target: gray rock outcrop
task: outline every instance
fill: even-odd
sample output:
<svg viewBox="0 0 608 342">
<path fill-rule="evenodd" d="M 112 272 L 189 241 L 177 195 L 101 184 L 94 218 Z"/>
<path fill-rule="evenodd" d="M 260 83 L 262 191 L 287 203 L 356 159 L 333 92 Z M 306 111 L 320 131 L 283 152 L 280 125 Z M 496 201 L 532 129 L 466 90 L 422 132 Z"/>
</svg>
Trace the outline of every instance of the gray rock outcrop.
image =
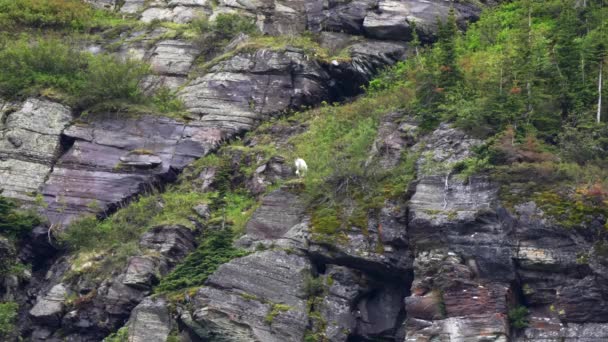
<svg viewBox="0 0 608 342">
<path fill-rule="evenodd" d="M 307 275 L 311 270 L 311 264 L 307 259 L 301 256 L 280 251 L 264 251 L 234 260 L 220 267 L 208 280 L 205 286 L 198 291 L 194 299 L 195 310 L 192 316 L 194 321 L 204 328 L 199 337 L 204 339 L 217 337 L 221 340 L 232 341 L 298 341 L 303 339 L 307 324 L 307 309 L 304 288 Z"/>
<path fill-rule="evenodd" d="M 39 192 L 46 179 L 50 174 L 54 164 L 61 153 L 62 148 L 61 134 L 72 120 L 71 110 L 66 106 L 46 100 L 31 98 L 22 103 L 8 103 L 0 106 L 0 188 L 5 196 L 31 201 L 37 192 Z"/>
</svg>

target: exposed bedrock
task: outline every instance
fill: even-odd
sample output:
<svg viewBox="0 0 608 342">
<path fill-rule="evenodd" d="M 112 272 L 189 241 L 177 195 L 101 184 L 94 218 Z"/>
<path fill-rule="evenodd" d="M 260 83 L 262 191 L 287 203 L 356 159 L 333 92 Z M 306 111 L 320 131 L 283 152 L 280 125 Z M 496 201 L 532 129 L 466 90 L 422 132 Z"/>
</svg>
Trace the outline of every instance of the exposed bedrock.
<svg viewBox="0 0 608 342">
<path fill-rule="evenodd" d="M 124 268 L 113 270 L 108 278 L 100 279 L 94 277 L 95 271 L 103 262 L 103 255 L 91 255 L 83 262 L 77 263 L 70 257 L 63 257 L 52 266 L 40 286 L 39 294 L 22 325 L 22 334 L 32 341 L 61 341 L 65 339 L 80 341 L 99 341 L 123 325 L 131 315 L 130 325 L 132 339 L 139 341 L 152 334 L 168 333 L 161 324 L 169 318 L 165 302 L 158 302 L 144 299 L 151 294 L 152 287 L 180 261 L 195 249 L 194 238 L 190 229 L 179 226 L 160 226 L 154 228 L 142 236 L 139 242 L 140 253 L 129 258 Z M 153 331 L 149 326 L 150 322 L 155 322 Z"/>
<path fill-rule="evenodd" d="M 415 23 L 421 37 L 426 40 L 433 39 L 436 30 L 437 18 L 446 18 L 451 4 L 443 1 L 395 0 L 314 1 L 291 0 L 264 0 L 260 1 L 238 0 L 222 0 L 213 5 L 213 1 L 201 0 L 182 0 L 146 2 L 142 0 L 126 0 L 120 10 L 124 13 L 137 14 L 144 23 L 156 20 L 173 21 L 179 23 L 189 22 L 199 16 L 204 15 L 213 17 L 223 13 L 235 13 L 252 17 L 261 31 L 267 34 L 297 34 L 306 31 L 314 32 L 327 31 L 343 32 L 388 40 L 411 40 L 412 23 Z M 457 21 L 464 26 L 466 21 L 476 20 L 481 11 L 479 5 L 468 2 L 458 2 L 454 4 Z M 99 0 L 99 5 L 103 5 L 110 0 Z"/>
<path fill-rule="evenodd" d="M 29 99 L 22 103 L 7 103 L 0 101 L 0 188 L 5 196 L 31 201 L 51 172 L 57 159 L 61 155 L 63 147 L 61 133 L 68 126 L 72 119 L 72 113 L 68 107 L 43 99 Z"/>
<path fill-rule="evenodd" d="M 42 192 L 49 206 L 45 211 L 52 223 L 68 223 L 75 217 L 84 213 L 98 214 L 111 211 L 117 206 L 134 196 L 154 186 L 158 186 L 175 178 L 177 172 L 195 159 L 208 153 L 226 138 L 227 133 L 217 128 L 195 122 L 185 123 L 166 118 L 145 116 L 127 118 L 112 114 L 104 116 L 97 116 L 74 124 L 64 131 L 64 138 L 71 141 L 71 146 L 58 160 L 52 173 L 44 185 Z"/>
</svg>

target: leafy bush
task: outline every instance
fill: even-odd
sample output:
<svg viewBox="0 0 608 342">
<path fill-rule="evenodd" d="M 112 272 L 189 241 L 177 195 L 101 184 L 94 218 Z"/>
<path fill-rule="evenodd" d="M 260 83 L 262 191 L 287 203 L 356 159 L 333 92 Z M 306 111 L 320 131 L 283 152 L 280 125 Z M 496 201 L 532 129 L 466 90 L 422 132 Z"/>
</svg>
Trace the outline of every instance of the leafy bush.
<svg viewBox="0 0 608 342">
<path fill-rule="evenodd" d="M 89 215 L 80 218 L 72 222 L 66 231 L 60 234 L 58 237 L 60 241 L 68 245 L 72 250 L 79 250 L 92 249 L 96 247 L 100 247 L 103 242 L 108 239 L 110 232 L 100 229 L 102 226 L 94 215 Z"/>
<path fill-rule="evenodd" d="M 90 58 L 84 82 L 82 88 L 79 93 L 80 103 L 86 107 L 108 101 L 125 101 L 133 103 L 137 103 L 142 102 L 143 94 L 139 86 L 146 75 L 150 73 L 149 66 L 138 61 L 132 60 L 123 61 L 114 56 L 108 55 L 97 55 Z"/>
<path fill-rule="evenodd" d="M 184 261 L 175 268 L 170 274 L 163 278 L 154 291 L 158 292 L 173 291 L 195 286 L 203 285 L 207 278 L 221 265 L 235 258 L 242 257 L 248 253 L 237 249 L 233 245 L 233 233 L 228 229 L 208 232 L 196 251 L 187 256 Z"/>
<path fill-rule="evenodd" d="M 212 55 L 218 52 L 219 49 L 227 44 L 232 39 L 240 33 L 254 35 L 258 33 L 254 19 L 236 14 L 219 14 L 213 21 L 203 18 L 194 20 L 191 24 L 197 36 L 194 40 L 196 44 L 206 51 L 206 55 Z"/>
<path fill-rule="evenodd" d="M 178 98 L 175 92 L 163 87 L 156 91 L 155 95 L 153 96 L 152 101 L 158 110 L 163 113 L 174 113 L 181 112 L 185 111 L 185 106 L 182 100 Z"/>
<path fill-rule="evenodd" d="M 14 202 L 6 198 L 0 197 L 0 234 L 17 239 L 25 237 L 30 232 L 32 228 L 40 223 L 40 221 L 38 217 L 31 213 L 20 212 L 16 210 L 16 206 Z"/>
<path fill-rule="evenodd" d="M 117 332 L 113 333 L 105 338 L 102 342 L 128 342 L 128 328 L 126 327 L 122 327 L 124 328 L 120 328 Z"/>
<path fill-rule="evenodd" d="M 608 125 L 604 123 L 600 125 L 592 123 L 577 126 L 579 127 L 564 126 L 559 136 L 560 147 L 562 155 L 569 160 L 582 164 L 589 162 L 604 163 L 608 160 Z"/>
<path fill-rule="evenodd" d="M 0 95 L 12 98 L 22 95 L 34 95 L 44 90 L 51 93 L 57 92 L 66 102 L 86 107 L 109 101 L 124 101 L 132 103 L 141 102 L 143 97 L 139 85 L 143 79 L 149 72 L 149 66 L 133 60 L 121 61 L 116 57 L 102 54 L 94 55 L 80 51 L 77 47 L 67 44 L 55 39 L 42 39 L 32 42 L 23 39 L 18 41 L 8 42 L 0 51 L 0 67 L 3 71 L 0 75 Z"/>
<path fill-rule="evenodd" d="M 53 88 L 69 94 L 75 94 L 83 87 L 85 79 L 84 70 L 87 64 L 87 57 L 76 49 L 55 39 L 39 40 L 32 43 L 24 39 L 6 43 L 0 50 L 0 91 L 0 95 L 11 97 L 18 95 L 30 95 L 40 91 L 45 88 Z"/>
<path fill-rule="evenodd" d="M 529 322 L 528 322 L 527 318 L 529 311 L 525 306 L 519 306 L 512 309 L 508 312 L 508 316 L 512 326 L 516 329 L 522 329 L 528 327 Z"/>
<path fill-rule="evenodd" d="M 0 30 L 14 30 L 22 27 L 26 27 L 50 29 L 68 29 L 80 31 L 97 27 L 103 27 L 111 25 L 114 21 L 119 21 L 118 17 L 108 11 L 97 10 L 80 0 L 0 0 Z"/>
<path fill-rule="evenodd" d="M 14 302 L 0 302 L 0 337 L 4 337 L 8 338 L 9 335 L 14 332 L 14 322 L 17 316 L 18 304 Z"/>
<path fill-rule="evenodd" d="M 150 228 L 164 224 L 180 224 L 185 226 L 192 227 L 192 222 L 188 219 L 193 213 L 192 208 L 196 205 L 208 201 L 208 195 L 193 192 L 183 193 L 169 191 L 161 195 L 154 195 L 144 196 L 126 206 L 110 217 L 102 221 L 98 221 L 94 216 L 87 216 L 74 221 L 58 238 L 62 241 L 71 249 L 77 251 L 87 251 L 123 245 L 128 242 L 139 240 L 141 234 Z"/>
<path fill-rule="evenodd" d="M 304 291 L 308 298 L 316 297 L 322 295 L 326 289 L 324 282 L 325 278 L 323 277 L 315 277 L 308 275 L 304 281 Z"/>
</svg>

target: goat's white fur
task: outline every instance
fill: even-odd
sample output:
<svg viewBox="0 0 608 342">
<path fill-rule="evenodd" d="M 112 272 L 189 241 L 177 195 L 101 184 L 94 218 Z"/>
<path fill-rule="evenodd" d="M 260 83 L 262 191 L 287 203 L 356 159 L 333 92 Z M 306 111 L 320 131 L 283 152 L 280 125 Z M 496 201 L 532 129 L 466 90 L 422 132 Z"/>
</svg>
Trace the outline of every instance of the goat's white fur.
<svg viewBox="0 0 608 342">
<path fill-rule="evenodd" d="M 303 159 L 299 158 L 298 157 L 295 161 L 296 172 L 294 173 L 300 177 L 304 176 L 306 173 L 308 168 L 306 163 Z"/>
</svg>

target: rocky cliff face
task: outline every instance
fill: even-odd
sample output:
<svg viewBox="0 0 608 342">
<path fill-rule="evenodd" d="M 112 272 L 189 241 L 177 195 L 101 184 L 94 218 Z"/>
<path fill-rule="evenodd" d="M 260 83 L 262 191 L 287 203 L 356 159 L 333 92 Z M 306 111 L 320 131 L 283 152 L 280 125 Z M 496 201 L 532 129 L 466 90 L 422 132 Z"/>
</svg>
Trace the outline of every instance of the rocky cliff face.
<svg viewBox="0 0 608 342">
<path fill-rule="evenodd" d="M 157 225 L 139 237 L 135 251 L 114 269 L 91 275 L 111 254 L 76 256 L 55 250 L 48 242 L 47 229 L 62 229 L 84 214 L 106 217 L 142 194 L 174 182 L 194 161 L 252 130 L 245 143 L 248 149 L 268 143 L 286 149 L 291 138 L 309 128 L 307 121 L 293 121 L 288 129 L 276 123 L 264 128 L 271 141 L 256 142 L 258 124 L 299 108 L 352 98 L 382 68 L 408 56 L 414 21 L 423 41 L 432 43 L 437 32 L 436 18 L 446 18 L 450 5 L 442 1 L 323 1 L 89 0 L 93 5 L 133 15 L 143 22 L 188 23 L 203 14 L 212 18 L 226 12 L 253 17 L 261 33 L 276 36 L 315 32 L 324 48 L 348 51 L 349 58 L 326 60 L 297 45 L 280 48 L 250 45 L 252 38 L 241 34 L 201 69 L 195 62 L 205 48 L 185 39 L 167 37 L 165 27 L 123 34 L 120 39 L 88 48 L 109 49 L 113 43 L 118 54 L 148 61 L 154 70 L 145 85 L 148 90 L 163 86 L 176 90 L 190 114 L 183 120 L 149 115 L 130 117 L 101 112 L 74 120 L 72 109 L 47 99 L 32 98 L 16 103 L 0 102 L 0 187 L 5 195 L 33 204 L 38 192 L 46 204 L 40 209 L 50 227 L 38 227 L 20 254 L 0 239 L 0 252 L 34 263 L 34 277 L 3 277 L 2 299 L 17 299 L 23 307 L 18 323 L 22 337 L 32 341 L 100 341 L 123 326 L 123 339 L 134 341 L 608 341 L 608 291 L 604 258 L 581 263 L 581 251 L 600 254 L 592 236 L 599 226 L 584 232 L 560 228 L 532 200 L 509 209 L 499 196 L 499 184 L 484 174 L 463 178 L 446 167 L 466 160 L 482 142 L 445 123 L 426 134 L 407 113 L 389 111 L 382 119 L 369 160 L 388 170 L 402 162 L 406 153 L 417 156 L 414 181 L 395 198 L 388 198 L 359 225 L 352 225 L 333 240 L 323 239 L 314 231 L 311 214 L 286 156 L 280 152 L 270 158 L 229 157 L 256 170 L 250 175 L 230 178 L 231 187 L 241 187 L 258 197 L 258 205 L 234 245 L 248 252 L 219 266 L 204 283 L 179 295 L 153 294 L 155 285 L 193 252 L 211 229 L 207 205 L 196 206 L 187 220 L 196 223 L 194 229 L 178 224 Z M 205 193 L 217 188 L 223 174 L 212 167 L 178 178 L 192 192 Z M 471 1 L 454 4 L 460 26 L 478 17 L 481 8 Z M 525 304 L 529 311 L 527 327 L 515 327 L 513 309 Z"/>
</svg>

